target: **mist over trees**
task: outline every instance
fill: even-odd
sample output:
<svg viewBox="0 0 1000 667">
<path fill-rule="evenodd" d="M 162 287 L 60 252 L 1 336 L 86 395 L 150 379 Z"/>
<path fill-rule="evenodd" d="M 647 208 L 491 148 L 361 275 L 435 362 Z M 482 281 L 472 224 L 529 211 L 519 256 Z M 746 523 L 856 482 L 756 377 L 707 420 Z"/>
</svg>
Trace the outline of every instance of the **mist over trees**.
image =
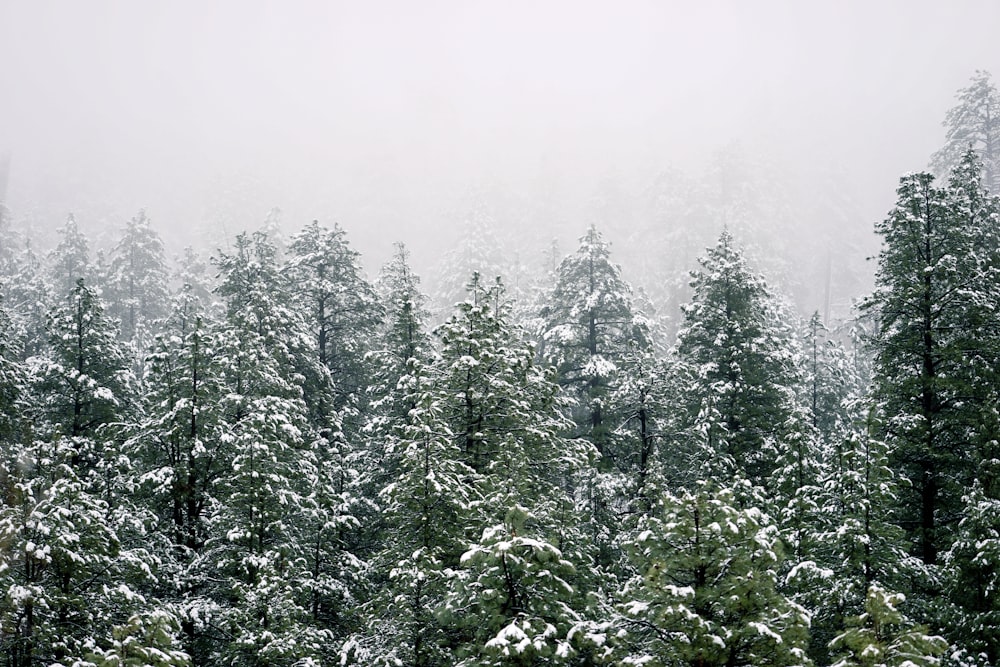
<svg viewBox="0 0 1000 667">
<path fill-rule="evenodd" d="M 500 665 L 900 665 L 986 667 L 1000 662 L 1000 181 L 1000 104 L 989 73 L 978 71 L 945 117 L 945 143 L 925 170 L 901 176 L 893 208 L 874 226 L 878 247 L 852 224 L 859 209 L 841 175 L 821 170 L 784 181 L 778 168 L 736 144 L 715 153 L 699 176 L 668 170 L 635 193 L 611 179 L 599 185 L 569 248 L 533 229 L 540 217 L 564 215 L 543 196 L 525 204 L 476 191 L 464 201 L 458 236 L 421 263 L 435 267 L 431 281 L 421 282 L 412 250 L 401 242 L 372 280 L 345 226 L 317 219 L 296 225 L 274 207 L 258 220 L 226 219 L 212 245 L 168 253 L 154 211 L 141 210 L 99 239 L 88 237 L 74 214 L 47 223 L 56 233 L 39 237 L 36 216 L 0 206 L 0 652 L 5 667 L 406 665 L 416 667 Z"/>
</svg>

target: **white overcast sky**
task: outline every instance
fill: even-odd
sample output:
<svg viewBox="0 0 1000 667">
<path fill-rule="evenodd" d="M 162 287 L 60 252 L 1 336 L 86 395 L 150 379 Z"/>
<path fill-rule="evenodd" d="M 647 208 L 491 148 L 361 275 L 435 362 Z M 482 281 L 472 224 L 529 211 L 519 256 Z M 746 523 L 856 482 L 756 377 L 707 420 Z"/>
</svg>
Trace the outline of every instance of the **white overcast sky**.
<svg viewBox="0 0 1000 667">
<path fill-rule="evenodd" d="M 711 152 L 734 141 L 771 146 L 794 159 L 838 163 L 871 187 L 864 195 L 878 206 L 888 205 L 899 174 L 922 167 L 944 138 L 940 120 L 976 68 L 1000 72 L 1000 2 L 989 0 L 683 1 L 472 1 L 354 2 L 222 0 L 191 2 L 0 0 L 0 151 L 12 156 L 7 200 L 15 215 L 51 216 L 53 227 L 72 209 L 85 224 L 114 223 L 142 207 L 169 230 L 215 224 L 204 204 L 226 188 L 252 183 L 250 215 L 261 218 L 270 206 L 281 206 L 295 228 L 312 217 L 340 221 L 365 248 L 387 255 L 391 238 L 412 236 L 462 191 L 485 181 L 513 188 L 543 171 L 566 179 L 597 177 L 609 168 L 642 178 L 670 165 L 695 171 Z"/>
</svg>

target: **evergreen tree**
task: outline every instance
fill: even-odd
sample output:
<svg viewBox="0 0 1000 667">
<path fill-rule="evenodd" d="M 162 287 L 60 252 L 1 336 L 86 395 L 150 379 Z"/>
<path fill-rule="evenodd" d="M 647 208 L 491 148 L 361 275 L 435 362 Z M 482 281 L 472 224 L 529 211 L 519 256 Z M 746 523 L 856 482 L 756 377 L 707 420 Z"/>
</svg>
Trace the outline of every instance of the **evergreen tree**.
<svg viewBox="0 0 1000 667">
<path fill-rule="evenodd" d="M 629 352 L 649 345 L 645 323 L 634 315 L 632 308 L 631 287 L 622 279 L 620 267 L 611 262 L 609 246 L 594 226 L 580 239 L 580 247 L 560 263 L 556 285 L 550 303 L 543 313 L 546 324 L 541 355 L 557 368 L 559 383 L 577 403 L 572 416 L 577 425 L 576 433 L 589 439 L 606 459 L 606 465 L 612 465 L 618 453 L 609 449 L 610 435 L 619 416 L 618 407 L 607 404 L 619 380 L 619 365 Z"/>
<path fill-rule="evenodd" d="M 1000 502 L 995 493 L 986 491 L 980 482 L 976 482 L 963 499 L 966 508 L 949 551 L 942 557 L 945 566 L 947 592 L 952 603 L 942 616 L 948 631 L 948 637 L 963 656 L 954 663 L 966 665 L 995 664 L 1000 657 L 1000 549 Z"/>
<path fill-rule="evenodd" d="M 573 651 L 568 633 L 579 622 L 582 594 L 573 586 L 574 579 L 588 580 L 576 567 L 592 561 L 586 551 L 566 488 L 587 465 L 589 448 L 562 439 L 558 433 L 566 427 L 558 415 L 557 388 L 547 372 L 533 364 L 534 352 L 510 321 L 501 282 L 485 287 L 474 274 L 467 301 L 459 305 L 457 313 L 436 332 L 442 343 L 439 383 L 445 414 L 466 460 L 476 473 L 474 488 L 479 499 L 464 525 L 473 542 L 461 558 L 462 568 L 455 573 L 445 608 L 445 618 L 459 628 L 463 639 L 456 652 L 460 665 L 532 664 L 540 659 L 552 663 L 566 662 Z"/>
<path fill-rule="evenodd" d="M 185 286 L 175 299 L 172 311 L 146 360 L 147 371 L 144 380 L 144 418 L 134 427 L 127 446 L 141 467 L 141 500 L 155 518 L 154 542 L 163 546 L 165 578 L 157 589 L 158 596 L 171 603 L 180 621 L 184 648 L 196 663 L 205 663 L 213 645 L 204 610 L 215 608 L 214 593 L 201 560 L 212 527 L 209 521 L 220 502 L 217 489 L 233 458 L 230 433 L 221 408 L 225 391 L 222 366 L 216 356 L 220 349 L 219 337 L 190 286 Z"/>
<path fill-rule="evenodd" d="M 46 329 L 47 316 L 53 303 L 52 293 L 43 270 L 41 261 L 34 252 L 30 244 L 26 244 L 22 252 L 16 257 L 11 268 L 11 277 L 2 285 L 6 302 L 10 308 L 9 315 L 20 343 L 20 356 L 21 360 L 42 354 L 47 345 L 48 337 Z"/>
<path fill-rule="evenodd" d="M 89 278 L 89 245 L 85 235 L 79 231 L 74 215 L 70 214 L 65 223 L 58 231 L 61 238 L 59 242 L 49 255 L 51 278 L 53 290 L 58 297 L 64 298 L 71 294 L 80 279 Z"/>
<path fill-rule="evenodd" d="M 383 267 L 376 287 L 386 312 L 377 341 L 368 355 L 367 366 L 372 372 L 367 384 L 371 405 L 365 436 L 367 443 L 363 466 L 369 490 L 368 496 L 373 497 L 393 479 L 399 464 L 399 450 L 390 453 L 390 444 L 398 434 L 398 429 L 407 423 L 410 412 L 416 408 L 417 394 L 405 385 L 413 378 L 414 364 L 419 364 L 421 368 L 430 360 L 433 351 L 429 335 L 425 328 L 428 314 L 424 306 L 426 300 L 419 288 L 419 278 L 409 266 L 409 253 L 402 244 L 397 244 L 393 258 Z M 371 525 L 372 531 L 384 533 L 381 517 L 372 517 Z"/>
<path fill-rule="evenodd" d="M 682 457 L 702 458 L 708 466 L 707 474 L 725 477 L 734 472 L 747 477 L 753 484 L 767 488 L 789 442 L 804 435 L 794 396 L 798 376 L 789 336 L 781 327 L 775 302 L 762 278 L 752 272 L 729 232 L 724 232 L 717 243 L 700 262 L 703 269 L 692 274 L 693 301 L 685 307 L 685 323 L 679 334 L 676 354 L 679 361 L 681 412 L 673 431 L 682 437 L 672 445 Z M 685 451 L 695 445 L 695 452 Z"/>
<path fill-rule="evenodd" d="M 39 418 L 35 427 L 43 434 L 59 433 L 72 437 L 94 437 L 100 427 L 121 419 L 134 410 L 134 379 L 128 368 L 127 359 L 117 341 L 117 332 L 105 315 L 104 305 L 94 291 L 79 278 L 68 302 L 52 311 L 47 322 L 49 342 L 47 355 L 33 359 L 32 369 L 40 401 L 32 407 Z"/>
<path fill-rule="evenodd" d="M 192 294 L 209 310 L 213 310 L 217 300 L 213 294 L 214 282 L 210 274 L 208 262 L 191 246 L 184 247 L 183 253 L 175 262 L 176 267 L 174 277 L 183 286 L 188 285 Z"/>
<path fill-rule="evenodd" d="M 811 665 L 805 651 L 808 639 L 809 613 L 777 592 L 778 570 L 781 558 L 779 533 L 767 516 L 755 508 L 739 509 L 733 491 L 714 491 L 709 483 L 675 496 L 665 492 L 656 511 L 643 519 L 629 551 L 636 573 L 622 593 L 620 625 L 623 632 L 617 634 L 619 665 Z"/>
<path fill-rule="evenodd" d="M 177 632 L 179 628 L 175 619 L 163 611 L 150 614 L 131 616 L 125 624 L 115 626 L 112 631 L 113 643 L 109 649 L 99 649 L 88 658 L 98 667 L 123 667 L 137 665 L 152 667 L 189 667 L 191 657 L 177 648 L 178 641 Z"/>
<path fill-rule="evenodd" d="M 328 533 L 356 523 L 352 516 L 344 514 L 336 485 L 345 475 L 340 458 L 331 454 L 330 435 L 312 429 L 303 393 L 304 367 L 315 377 L 322 377 L 324 367 L 315 365 L 305 321 L 283 304 L 286 299 L 273 248 L 262 234 L 238 236 L 233 254 L 222 254 L 217 262 L 223 274 L 218 292 L 227 299 L 227 317 L 219 336 L 219 355 L 226 391 L 221 403 L 232 454 L 226 463 L 231 471 L 216 484 L 219 501 L 210 519 L 211 533 L 205 544 L 206 560 L 221 580 L 219 623 L 227 638 L 215 655 L 229 664 L 290 664 L 298 660 L 321 660 L 331 652 L 344 613 L 355 605 L 349 599 L 353 574 L 339 567 L 352 560 L 342 552 L 343 543 Z"/>
<path fill-rule="evenodd" d="M 99 454 L 92 441 L 86 438 L 57 436 L 53 441 L 33 440 L 21 448 L 15 461 L 5 461 L 10 487 L 0 519 L 0 543 L 5 557 L 0 561 L 0 584 L 5 595 L 0 610 L 0 643 L 12 667 L 32 667 L 39 664 L 71 664 L 86 657 L 104 636 L 110 636 L 110 620 L 136 609 L 135 591 L 127 585 L 121 559 L 121 543 L 109 518 L 110 508 L 90 469 L 79 466 L 80 458 L 92 460 Z"/>
<path fill-rule="evenodd" d="M 899 520 L 911 536 L 915 552 L 928 564 L 937 563 L 939 554 L 951 543 L 948 526 L 961 510 L 961 493 L 970 486 L 976 471 L 975 444 L 993 437 L 980 431 L 982 394 L 990 385 L 992 357 L 997 349 L 991 304 L 996 283 L 996 203 L 982 193 L 978 184 L 980 168 L 970 151 L 945 187 L 936 186 L 932 174 L 912 174 L 901 179 L 896 206 L 876 229 L 884 240 L 876 276 L 876 291 L 863 305 L 880 317 L 874 344 L 876 369 L 875 386 L 877 403 L 886 416 L 885 435 L 893 450 L 892 464 L 910 481 L 901 497 Z"/>
<path fill-rule="evenodd" d="M 328 370 L 335 394 L 333 404 L 327 408 L 341 410 L 341 418 L 352 417 L 363 405 L 366 371 L 363 360 L 382 315 L 374 290 L 364 277 L 357 252 L 350 248 L 344 231 L 337 225 L 331 230 L 314 221 L 292 239 L 290 247 L 291 257 L 283 272 L 289 282 L 289 290 L 307 323 L 316 360 Z M 331 424 L 321 424 L 327 429 Z M 314 392 L 321 388 L 313 386 Z"/>
<path fill-rule="evenodd" d="M 400 379 L 409 374 L 409 366 L 412 359 L 428 359 L 431 352 L 431 342 L 425 327 L 429 315 L 425 307 L 426 298 L 420 290 L 420 279 L 409 266 L 409 253 L 403 244 L 396 244 L 394 256 L 382 269 L 377 285 L 380 300 L 385 306 L 385 317 L 381 328 L 380 345 L 369 354 L 373 377 L 369 387 L 375 402 L 374 428 L 384 430 L 394 422 L 401 422 L 413 406 L 407 399 L 408 393 L 396 391 Z"/>
<path fill-rule="evenodd" d="M 128 342 L 139 336 L 140 349 L 145 349 L 147 341 L 143 340 L 141 334 L 149 329 L 152 323 L 166 315 L 167 305 L 167 275 L 162 242 L 150 223 L 145 211 L 141 211 L 128 222 L 111 254 L 109 278 L 106 287 L 109 303 L 109 314 L 121 321 L 121 338 Z"/>
<path fill-rule="evenodd" d="M 845 403 L 851 391 L 856 390 L 856 380 L 851 371 L 846 351 L 822 322 L 819 313 L 815 312 L 806 325 L 803 334 L 803 351 L 805 356 L 804 373 L 804 384 L 807 391 L 805 406 L 810 424 L 827 444 L 832 442 L 841 435 L 848 419 Z"/>
<path fill-rule="evenodd" d="M 30 382 L 21 400 L 33 429 L 23 432 L 17 453 L 4 458 L 7 500 L 0 518 L 0 541 L 9 557 L 0 572 L 7 598 L 1 620 L 13 665 L 73 664 L 106 645 L 111 637 L 111 624 L 131 614 L 149 612 L 154 606 L 142 596 L 159 562 L 143 544 L 144 515 L 130 500 L 136 473 L 117 436 L 120 421 L 131 416 L 133 385 L 113 329 L 109 327 L 98 298 L 80 279 L 70 301 L 55 310 L 49 320 L 49 348 L 29 361 Z"/>
<path fill-rule="evenodd" d="M 466 522 L 477 497 L 476 491 L 469 483 L 476 473 L 464 463 L 462 451 L 444 417 L 443 393 L 436 392 L 428 370 L 416 356 L 409 360 L 409 373 L 399 379 L 398 390 L 406 395 L 401 401 L 412 406 L 388 435 L 387 454 L 394 459 L 398 474 L 381 491 L 387 534 L 392 535 L 374 561 L 388 578 L 366 611 L 369 619 L 368 636 L 356 641 L 348 648 L 359 664 L 406 665 L 421 667 L 452 665 L 453 633 L 437 619 L 448 589 L 448 573 L 459 565 L 459 558 L 465 546 Z"/>
<path fill-rule="evenodd" d="M 830 663 L 829 643 L 842 632 L 849 619 L 863 613 L 868 588 L 877 582 L 893 587 L 906 587 L 911 581 L 926 577 L 919 563 L 907 556 L 902 531 L 892 523 L 892 508 L 898 501 L 899 478 L 890 466 L 888 445 L 878 437 L 878 416 L 871 411 L 845 427 L 840 437 L 828 447 L 817 481 L 818 488 L 812 496 L 815 508 L 811 514 L 807 530 L 810 547 L 806 557 L 793 567 L 786 579 L 798 602 L 813 611 L 810 654 L 817 663 Z M 857 395 L 848 402 L 849 413 L 864 413 L 866 400 Z"/>
<path fill-rule="evenodd" d="M 940 175 L 946 175 L 961 163 L 966 152 L 971 149 L 977 153 L 983 165 L 984 186 L 993 194 L 1000 194 L 1000 97 L 989 72 L 978 70 L 970 80 L 970 85 L 957 91 L 958 104 L 947 112 L 943 125 L 947 128 L 945 145 L 931 159 L 932 168 Z"/>
<path fill-rule="evenodd" d="M 507 265 L 505 249 L 498 233 L 498 224 L 491 206 L 479 195 L 475 195 L 468 213 L 461 222 L 461 236 L 456 245 L 443 254 L 436 273 L 438 288 L 434 294 L 433 305 L 435 311 L 445 316 L 459 303 L 465 300 L 468 277 L 477 272 L 486 281 L 508 273 L 505 269 Z"/>
<path fill-rule="evenodd" d="M 853 619 L 848 629 L 831 642 L 831 647 L 843 656 L 834 663 L 834 667 L 929 667 L 940 664 L 940 657 L 948 648 L 947 642 L 941 637 L 928 635 L 926 628 L 914 625 L 896 608 L 906 599 L 902 594 L 889 592 L 874 583 L 868 590 L 865 605 L 865 612 Z"/>
</svg>

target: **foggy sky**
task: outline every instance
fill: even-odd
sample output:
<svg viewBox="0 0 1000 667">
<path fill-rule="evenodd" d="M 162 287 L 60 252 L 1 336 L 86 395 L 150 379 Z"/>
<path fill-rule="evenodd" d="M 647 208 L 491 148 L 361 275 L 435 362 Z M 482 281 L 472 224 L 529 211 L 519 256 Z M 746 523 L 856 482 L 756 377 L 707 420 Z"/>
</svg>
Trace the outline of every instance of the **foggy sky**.
<svg viewBox="0 0 1000 667">
<path fill-rule="evenodd" d="M 355 246 L 379 264 L 397 238 L 415 246 L 415 254 L 431 253 L 434 235 L 448 233 L 457 203 L 471 189 L 530 191 L 546 178 L 567 184 L 565 200 L 583 199 L 607 172 L 640 185 L 671 165 L 695 173 L 715 150 L 734 141 L 781 155 L 793 165 L 836 164 L 852 175 L 870 225 L 891 205 L 896 181 L 903 172 L 923 168 L 945 137 L 940 121 L 976 68 L 1000 74 L 1000 3 L 990 1 L 853 1 L 469 2 L 259 2 L 255 1 L 149 2 L 0 0 L 0 152 L 11 155 L 7 204 L 38 229 L 57 227 L 72 210 L 84 228 L 118 227 L 144 206 L 163 236 L 175 245 L 257 226 L 271 207 L 280 207 L 289 230 L 312 219 L 343 224 Z M 581 234 L 586 221 L 563 221 Z"/>
</svg>

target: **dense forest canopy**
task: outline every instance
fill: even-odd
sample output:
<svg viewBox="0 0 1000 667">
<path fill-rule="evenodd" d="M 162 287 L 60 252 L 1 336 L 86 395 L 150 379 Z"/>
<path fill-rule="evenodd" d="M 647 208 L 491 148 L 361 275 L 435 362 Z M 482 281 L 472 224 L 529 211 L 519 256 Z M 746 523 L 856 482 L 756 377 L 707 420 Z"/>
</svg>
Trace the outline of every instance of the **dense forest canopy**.
<svg viewBox="0 0 1000 667">
<path fill-rule="evenodd" d="M 456 247 L 442 254 L 442 278 L 428 296 L 402 243 L 372 281 L 342 226 L 315 220 L 289 232 L 276 213 L 212 249 L 192 248 L 170 261 L 151 211 L 121 222 L 114 242 L 96 245 L 69 214 L 50 247 L 37 246 L 18 212 L 0 208 L 0 653 L 5 667 L 157 665 L 664 665 L 996 665 L 1000 659 L 1000 304 L 999 96 L 988 73 L 977 72 L 945 119 L 947 144 L 932 157 L 933 170 L 901 177 L 895 206 L 874 226 L 881 243 L 869 292 L 862 242 L 839 234 L 835 221 L 815 234 L 814 272 L 798 271 L 773 238 L 763 245 L 757 227 L 765 218 L 782 228 L 784 206 L 733 156 L 719 158 L 716 186 L 659 182 L 652 215 L 633 227 L 642 249 L 628 257 L 643 284 L 633 287 L 599 225 L 583 225 L 576 248 L 537 247 L 537 262 L 503 250 L 488 202 L 478 202 Z M 834 192 L 815 210 L 841 211 Z M 698 225 L 665 224 L 671 215 Z"/>
</svg>

